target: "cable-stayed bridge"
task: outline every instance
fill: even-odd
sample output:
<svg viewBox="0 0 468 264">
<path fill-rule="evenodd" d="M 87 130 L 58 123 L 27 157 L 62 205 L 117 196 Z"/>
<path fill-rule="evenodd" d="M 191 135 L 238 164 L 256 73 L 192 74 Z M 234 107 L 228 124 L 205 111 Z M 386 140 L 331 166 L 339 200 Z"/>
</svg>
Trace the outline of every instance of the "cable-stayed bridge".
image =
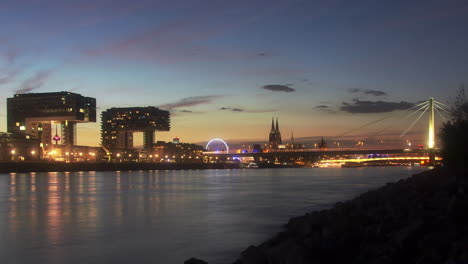
<svg viewBox="0 0 468 264">
<path fill-rule="evenodd" d="M 434 164 L 438 150 L 434 148 L 435 144 L 435 112 L 445 121 L 444 113 L 449 112 L 445 109 L 446 105 L 435 100 L 432 97 L 427 100 L 417 104 L 408 110 L 411 111 L 404 119 L 417 115 L 417 117 L 403 132 L 400 137 L 406 135 L 423 116 L 428 112 L 427 141 L 426 148 L 422 149 L 394 149 L 364 148 L 364 142 L 360 141 L 354 146 L 360 148 L 338 148 L 332 148 L 328 149 L 322 148 L 302 149 L 279 149 L 275 150 L 269 149 L 263 151 L 251 152 L 245 152 L 229 151 L 229 146 L 223 139 L 214 139 L 209 141 L 206 147 L 204 154 L 209 162 L 229 162 L 237 159 L 240 160 L 250 158 L 257 162 L 295 162 L 299 161 L 308 162 L 314 162 L 325 159 L 332 160 L 340 159 L 345 160 L 353 160 L 357 157 L 362 160 L 366 159 L 389 160 L 406 160 L 415 161 L 428 160 L 429 164 Z M 335 138 L 343 137 L 351 132 L 358 130 L 386 119 L 386 116 L 359 127 L 351 129 L 334 137 Z M 224 147 L 221 151 L 210 149 L 211 143 L 221 143 Z"/>
</svg>

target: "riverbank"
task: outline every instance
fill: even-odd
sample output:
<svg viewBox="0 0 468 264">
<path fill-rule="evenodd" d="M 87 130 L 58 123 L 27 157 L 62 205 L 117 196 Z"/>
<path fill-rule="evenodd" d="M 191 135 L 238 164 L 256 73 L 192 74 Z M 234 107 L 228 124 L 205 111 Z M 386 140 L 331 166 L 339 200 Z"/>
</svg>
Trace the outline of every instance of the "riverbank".
<svg viewBox="0 0 468 264">
<path fill-rule="evenodd" d="M 332 209 L 314 212 L 290 220 L 286 226 L 285 231 L 259 246 L 251 246 L 244 251 L 236 264 L 265 263 L 468 263 L 468 185 L 466 179 L 468 175 L 467 170 L 454 170 L 439 168 L 416 175 L 396 183 L 390 183 L 381 188 L 366 193 L 350 201 L 336 204 Z"/>
<path fill-rule="evenodd" d="M 244 250 L 235 264 L 261 264 L 286 263 L 290 264 L 317 263 L 357 263 L 361 264 L 408 263 L 444 263 L 449 264 L 468 263 L 468 170 L 455 170 L 444 168 L 437 168 L 394 183 L 390 183 L 376 190 L 370 191 L 350 201 L 338 203 L 331 209 L 312 212 L 302 216 L 293 218 L 286 224 L 284 231 L 258 246 L 251 246 Z"/>
</svg>

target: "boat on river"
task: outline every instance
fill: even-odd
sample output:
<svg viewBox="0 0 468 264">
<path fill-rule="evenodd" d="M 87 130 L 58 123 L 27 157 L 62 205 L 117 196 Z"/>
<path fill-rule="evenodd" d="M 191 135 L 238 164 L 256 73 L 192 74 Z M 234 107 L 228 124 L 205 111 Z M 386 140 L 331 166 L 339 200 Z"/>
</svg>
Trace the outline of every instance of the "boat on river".
<svg viewBox="0 0 468 264">
<path fill-rule="evenodd" d="M 254 162 L 250 162 L 246 167 L 247 168 L 259 168 L 258 164 Z"/>
</svg>

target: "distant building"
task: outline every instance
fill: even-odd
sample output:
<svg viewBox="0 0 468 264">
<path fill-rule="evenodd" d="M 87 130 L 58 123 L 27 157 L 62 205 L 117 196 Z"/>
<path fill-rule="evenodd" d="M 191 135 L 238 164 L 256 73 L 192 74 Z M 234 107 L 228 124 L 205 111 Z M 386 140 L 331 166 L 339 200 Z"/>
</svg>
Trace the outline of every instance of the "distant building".
<svg viewBox="0 0 468 264">
<path fill-rule="evenodd" d="M 319 149 L 322 150 L 327 150 L 328 148 L 327 142 L 325 141 L 323 137 L 322 136 L 321 142 L 319 144 Z"/>
<path fill-rule="evenodd" d="M 53 131 L 52 124 L 55 124 L 57 132 L 60 123 L 61 131 L 61 144 L 66 145 L 75 145 L 76 141 L 76 123 L 96 122 L 96 98 L 86 97 L 79 94 L 68 92 L 52 92 L 50 93 L 36 93 L 16 94 L 11 98 L 7 98 L 7 131 L 15 135 L 25 136 L 28 135 L 33 139 L 39 139 L 43 148 L 48 149 L 52 148 L 52 135 Z"/>
<path fill-rule="evenodd" d="M 274 118 L 272 118 L 271 129 L 269 136 L 269 143 L 270 149 L 278 149 L 280 145 L 282 145 L 281 133 L 280 132 L 278 122 L 278 117 L 276 120 L 276 128 L 274 122 Z"/>
<path fill-rule="evenodd" d="M 39 139 L 33 139 L 29 136 L 24 136 L 17 134 L 8 133 L 0 132 L 0 161 L 25 160 L 37 160 L 41 158 L 43 153 L 40 147 L 40 143 Z"/>
<path fill-rule="evenodd" d="M 256 153 L 263 152 L 263 150 L 260 144 L 253 144 L 253 152 Z"/>
<path fill-rule="evenodd" d="M 173 138 L 173 144 L 179 144 L 180 143 L 180 139 L 178 137 L 174 137 L 176 138 Z"/>
<path fill-rule="evenodd" d="M 127 108 L 111 108 L 101 113 L 101 142 L 103 146 L 109 149 L 133 149 L 133 132 L 143 132 L 143 146 L 145 150 L 152 151 L 155 139 L 155 131 L 170 131 L 170 112 L 154 107 L 129 107 Z"/>
<path fill-rule="evenodd" d="M 188 143 L 178 143 L 158 141 L 154 145 L 154 152 L 150 154 L 150 159 L 161 162 L 202 162 L 203 158 L 202 154 L 203 152 L 203 147 L 199 145 Z"/>
<path fill-rule="evenodd" d="M 296 143 L 294 137 L 294 136 L 292 131 L 291 136 L 290 144 L 288 144 L 286 148 L 292 150 L 304 149 L 305 147 L 305 145 L 301 143 Z"/>
</svg>

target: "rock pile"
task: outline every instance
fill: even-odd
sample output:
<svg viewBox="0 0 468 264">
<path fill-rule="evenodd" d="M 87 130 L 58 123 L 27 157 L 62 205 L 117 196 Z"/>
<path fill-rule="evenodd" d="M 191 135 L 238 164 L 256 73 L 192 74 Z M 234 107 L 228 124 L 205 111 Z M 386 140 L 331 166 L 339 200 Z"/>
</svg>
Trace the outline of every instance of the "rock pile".
<svg viewBox="0 0 468 264">
<path fill-rule="evenodd" d="M 309 213 L 303 216 L 290 219 L 284 231 L 259 246 L 251 246 L 242 252 L 240 259 L 234 264 L 261 264 L 354 263 L 384 264 L 397 263 L 442 263 L 449 264 L 468 263 L 468 170 L 452 170 L 445 168 L 437 168 L 394 183 L 390 183 L 381 188 L 366 193 L 350 201 L 338 203 L 331 209 Z"/>
</svg>

